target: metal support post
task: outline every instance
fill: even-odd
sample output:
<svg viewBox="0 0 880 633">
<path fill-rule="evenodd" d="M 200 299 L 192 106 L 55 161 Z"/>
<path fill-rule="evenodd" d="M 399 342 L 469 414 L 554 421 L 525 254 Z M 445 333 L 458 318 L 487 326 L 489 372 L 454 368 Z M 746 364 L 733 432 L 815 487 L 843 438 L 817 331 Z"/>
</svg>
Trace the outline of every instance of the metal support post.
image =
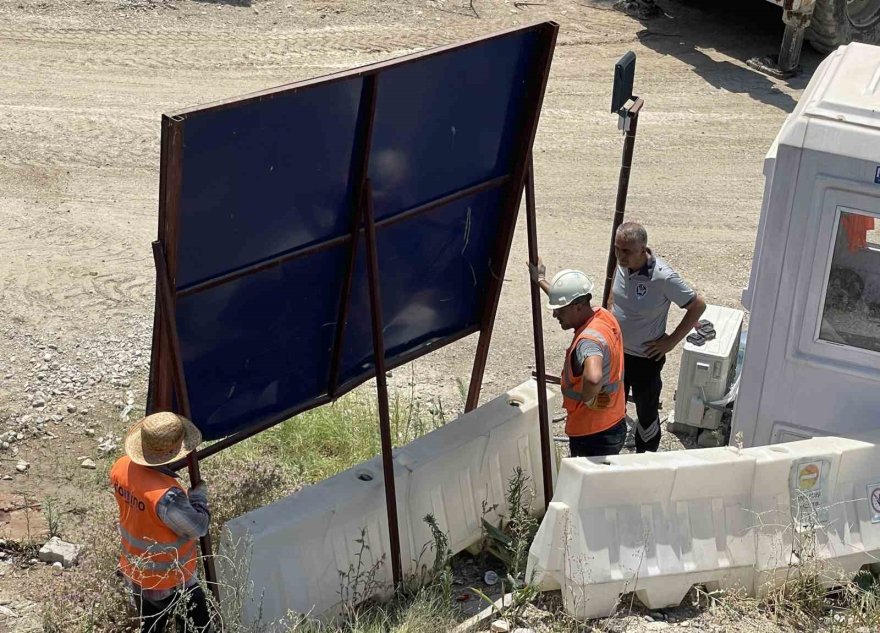
<svg viewBox="0 0 880 633">
<path fill-rule="evenodd" d="M 400 540 L 394 474 L 390 422 L 389 402 L 387 388 L 383 323 L 376 239 L 376 234 L 371 185 L 368 179 L 366 184 L 364 216 L 367 259 L 373 342 L 380 423 L 381 448 L 391 555 L 392 574 L 395 587 L 402 581 L 402 572 Z"/>
<path fill-rule="evenodd" d="M 542 465 L 543 490 L 545 509 L 549 506 L 553 493 L 553 486 L 551 460 L 551 444 L 546 386 L 546 379 L 542 321 L 541 293 L 539 285 L 534 281 L 530 284 L 537 387 Z M 529 261 L 536 266 L 538 258 L 534 172 L 533 158 L 529 153 L 525 187 L 528 251 Z"/>
<path fill-rule="evenodd" d="M 623 114 L 624 120 L 624 132 L 625 136 L 622 160 L 619 176 L 616 205 L 611 234 L 611 240 L 606 270 L 606 276 L 601 307 L 607 308 L 615 271 L 617 264 L 614 242 L 617 230 L 624 220 L 627 198 L 639 113 L 644 103 L 641 98 L 636 98 L 632 106 Z"/>
</svg>

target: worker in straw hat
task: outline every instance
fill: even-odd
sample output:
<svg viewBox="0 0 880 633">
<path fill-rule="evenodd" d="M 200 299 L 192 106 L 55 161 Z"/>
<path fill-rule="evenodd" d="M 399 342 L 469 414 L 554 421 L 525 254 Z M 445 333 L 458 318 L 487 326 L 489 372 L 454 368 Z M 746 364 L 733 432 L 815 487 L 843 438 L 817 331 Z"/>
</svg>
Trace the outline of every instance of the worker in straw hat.
<svg viewBox="0 0 880 633">
<path fill-rule="evenodd" d="M 564 407 L 567 412 L 566 433 L 569 437 L 570 454 L 575 457 L 602 456 L 620 453 L 626 436 L 625 403 L 623 385 L 623 345 L 619 323 L 607 309 L 591 306 L 593 283 L 582 271 L 562 270 L 548 283 L 545 278 L 546 270 L 539 258 L 537 265 L 529 264 L 531 278 L 549 295 L 548 305 L 563 330 L 574 330 L 573 340 L 566 353 L 565 363 L 560 376 Z"/>
<path fill-rule="evenodd" d="M 146 416 L 131 428 L 124 441 L 124 455 L 115 462 L 110 471 L 110 479 L 119 511 L 119 530 L 122 544 L 119 571 L 131 589 L 143 632 L 161 633 L 172 616 L 186 623 L 185 630 L 212 631 L 205 593 L 197 581 L 197 539 L 207 534 L 210 518 L 204 482 L 187 491 L 182 488 L 168 465 L 183 458 L 201 443 L 201 433 L 191 421 L 174 413 L 162 412 Z"/>
</svg>

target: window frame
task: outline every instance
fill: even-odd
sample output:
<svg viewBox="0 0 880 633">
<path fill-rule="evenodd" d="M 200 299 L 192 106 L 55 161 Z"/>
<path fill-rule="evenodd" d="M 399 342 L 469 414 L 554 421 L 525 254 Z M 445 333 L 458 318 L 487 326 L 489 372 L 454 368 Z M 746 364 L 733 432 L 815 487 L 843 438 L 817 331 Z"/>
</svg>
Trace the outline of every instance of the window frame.
<svg viewBox="0 0 880 633">
<path fill-rule="evenodd" d="M 856 364 L 866 368 L 880 369 L 880 351 L 860 347 L 846 343 L 840 343 L 823 339 L 820 335 L 835 247 L 843 213 L 855 214 L 873 218 L 880 228 L 880 211 L 869 211 L 862 207 L 872 200 L 875 206 L 880 205 L 880 201 L 876 197 L 863 195 L 853 192 L 836 191 L 831 190 L 828 197 L 826 209 L 833 204 L 833 218 L 829 229 L 827 225 L 820 230 L 817 239 L 816 257 L 811 278 L 820 280 L 818 298 L 816 302 L 816 284 L 810 284 L 800 348 L 804 351 L 825 358 L 837 361 Z M 822 242 L 823 238 L 825 245 L 824 256 L 819 258 Z M 811 325 L 808 340 L 804 341 L 810 323 Z M 821 275 L 815 274 L 817 267 Z"/>
</svg>

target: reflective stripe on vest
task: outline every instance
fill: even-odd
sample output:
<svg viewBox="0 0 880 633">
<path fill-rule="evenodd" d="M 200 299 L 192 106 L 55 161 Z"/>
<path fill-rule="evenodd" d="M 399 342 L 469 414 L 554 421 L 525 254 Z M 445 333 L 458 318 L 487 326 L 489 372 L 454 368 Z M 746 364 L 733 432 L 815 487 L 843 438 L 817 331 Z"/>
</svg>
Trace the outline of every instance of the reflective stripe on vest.
<svg viewBox="0 0 880 633">
<path fill-rule="evenodd" d="M 566 354 L 565 365 L 561 374 L 561 389 L 563 397 L 563 405 L 567 412 L 566 433 L 571 436 L 589 435 L 601 432 L 617 424 L 625 415 L 625 400 L 623 390 L 623 345 L 618 323 L 610 312 L 602 308 L 596 308 L 594 317 L 579 330 L 575 334 L 573 341 Z M 603 380 L 608 380 L 599 391 L 609 397 L 608 405 L 601 408 L 595 408 L 585 401 L 583 395 L 583 376 L 573 376 L 571 368 L 573 355 L 578 345 L 583 340 L 590 340 L 601 346 L 603 353 Z"/>
<path fill-rule="evenodd" d="M 120 515 L 118 526 L 122 547 L 119 563 L 122 573 L 140 587 L 153 590 L 170 589 L 183 585 L 194 576 L 197 566 L 197 554 L 195 540 L 179 536 L 160 520 L 157 513 L 158 503 L 170 489 L 180 487 L 174 478 L 153 469 L 135 464 L 128 457 L 121 457 L 111 468 L 110 477 L 115 498 L 119 507 Z"/>
<path fill-rule="evenodd" d="M 583 402 L 584 400 L 582 393 L 566 387 L 562 387 L 561 391 L 564 396 L 577 401 Z M 616 393 L 622 386 L 623 380 L 603 386 L 600 391 L 603 393 L 610 394 Z"/>
<path fill-rule="evenodd" d="M 185 576 L 189 563 L 195 559 L 196 551 L 193 547 L 186 556 L 165 562 L 157 562 L 152 559 L 151 555 L 141 556 L 127 556 L 123 555 L 124 560 L 123 567 L 139 572 L 167 572 L 173 569 L 179 570 Z M 151 589 L 159 588 L 152 584 Z"/>
<path fill-rule="evenodd" d="M 118 525 L 118 529 L 124 545 L 128 544 L 133 548 L 144 550 L 148 553 L 152 554 L 157 553 L 176 553 L 187 543 L 193 544 L 195 542 L 186 537 L 181 537 L 172 543 L 164 544 L 140 539 L 128 533 L 122 525 Z"/>
<path fill-rule="evenodd" d="M 120 524 L 119 531 L 122 541 L 123 549 L 122 556 L 128 565 L 142 571 L 163 572 L 175 569 L 184 569 L 186 565 L 196 554 L 194 541 L 182 536 L 172 543 L 164 544 L 142 540 L 128 533 Z M 162 560 L 155 560 L 161 557 Z"/>
<path fill-rule="evenodd" d="M 572 346 L 572 354 L 580 341 L 586 338 L 595 342 L 603 348 L 603 379 L 606 373 L 610 373 L 613 360 L 609 351 L 608 343 L 602 333 L 595 329 L 587 327 L 580 332 Z M 567 386 L 572 384 L 575 380 L 571 373 L 571 359 L 569 354 L 566 360 L 561 383 L 561 391 L 564 396 L 580 402 L 585 402 L 581 391 L 573 389 Z M 621 379 L 604 385 L 600 390 L 601 393 L 610 394 L 615 393 L 623 386 L 622 376 Z M 607 365 L 608 371 L 604 371 Z"/>
</svg>

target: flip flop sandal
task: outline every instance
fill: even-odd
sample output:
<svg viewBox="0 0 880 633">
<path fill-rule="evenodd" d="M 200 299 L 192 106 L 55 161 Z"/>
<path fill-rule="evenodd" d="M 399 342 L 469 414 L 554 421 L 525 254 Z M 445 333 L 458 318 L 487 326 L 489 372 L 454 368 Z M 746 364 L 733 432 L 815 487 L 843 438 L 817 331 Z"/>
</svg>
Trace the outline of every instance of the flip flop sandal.
<svg viewBox="0 0 880 633">
<path fill-rule="evenodd" d="M 704 324 L 702 322 L 696 330 L 697 333 L 703 336 L 706 341 L 714 339 L 716 335 L 716 332 L 711 322 L 706 321 Z"/>
<path fill-rule="evenodd" d="M 696 332 L 687 336 L 686 340 L 692 344 L 696 346 L 702 346 L 707 340 L 704 335 L 698 332 Z"/>
</svg>

